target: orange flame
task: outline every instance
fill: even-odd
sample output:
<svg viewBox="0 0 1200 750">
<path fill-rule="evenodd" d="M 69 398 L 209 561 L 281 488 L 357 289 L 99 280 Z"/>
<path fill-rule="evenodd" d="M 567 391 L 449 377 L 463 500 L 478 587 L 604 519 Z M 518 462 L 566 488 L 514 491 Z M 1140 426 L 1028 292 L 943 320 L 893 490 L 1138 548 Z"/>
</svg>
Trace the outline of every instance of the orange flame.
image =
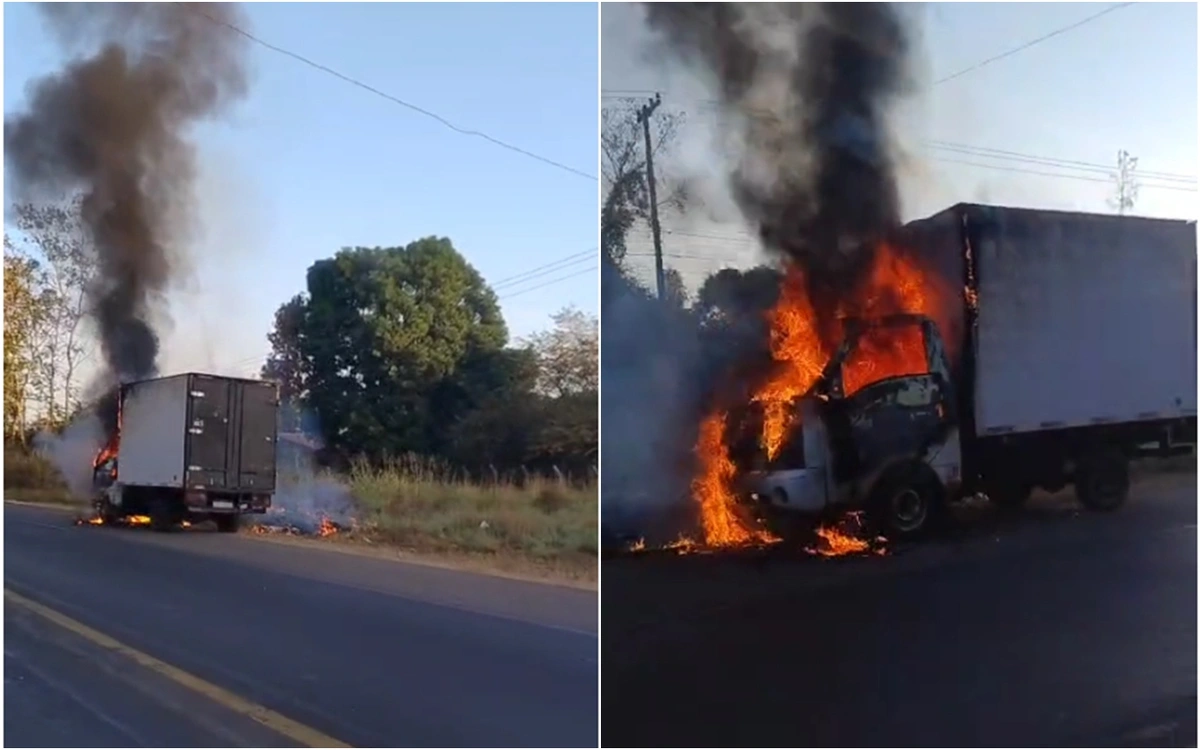
<svg viewBox="0 0 1200 750">
<path fill-rule="evenodd" d="M 693 482 L 692 490 L 700 505 L 700 518 L 706 544 L 710 546 L 737 546 L 778 541 L 775 537 L 764 531 L 755 528 L 744 519 L 738 508 L 732 484 L 738 470 L 730 458 L 725 438 L 726 415 L 719 412 L 711 415 L 702 423 L 696 451 L 701 461 L 702 471 Z"/>
<path fill-rule="evenodd" d="M 776 457 L 786 438 L 800 421 L 793 405 L 814 387 L 844 336 L 846 319 L 876 320 L 895 314 L 923 315 L 933 320 L 947 343 L 955 341 L 951 326 L 952 296 L 936 276 L 925 271 L 912 257 L 885 243 L 877 248 L 871 268 L 848 298 L 839 301 L 830 315 L 820 315 L 810 297 L 804 270 L 794 266 L 787 267 L 777 303 L 767 314 L 774 368 L 749 398 L 763 410 L 760 444 L 769 460 Z M 737 514 L 732 482 L 740 471 L 729 457 L 725 412 L 715 410 L 701 424 L 696 450 L 700 466 L 691 488 L 700 508 L 705 543 L 710 546 L 732 546 L 776 540 L 769 534 L 756 530 Z M 891 328 L 867 328 L 842 366 L 842 378 L 846 395 L 885 378 L 924 373 L 927 368 L 923 336 L 915 325 Z M 830 548 L 850 544 L 835 537 L 839 532 L 828 530 L 825 538 Z"/>
<path fill-rule="evenodd" d="M 318 530 L 318 536 L 323 537 L 327 537 L 337 533 L 338 530 L 336 525 L 327 517 L 322 517 Z"/>
</svg>

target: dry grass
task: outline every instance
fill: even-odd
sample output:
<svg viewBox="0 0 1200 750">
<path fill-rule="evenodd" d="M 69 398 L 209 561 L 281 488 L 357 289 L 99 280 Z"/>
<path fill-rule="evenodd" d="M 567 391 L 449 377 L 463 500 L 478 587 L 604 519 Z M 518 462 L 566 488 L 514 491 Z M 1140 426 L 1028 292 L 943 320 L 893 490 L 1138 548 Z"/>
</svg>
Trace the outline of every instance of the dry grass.
<svg viewBox="0 0 1200 750">
<path fill-rule="evenodd" d="M 397 547 L 422 555 L 466 562 L 472 566 L 579 581 L 596 581 L 598 558 L 598 494 L 595 486 L 579 487 L 563 482 L 533 479 L 522 486 L 508 482 L 481 484 L 460 480 L 434 462 L 414 459 L 394 462 L 381 470 L 357 464 L 347 476 L 320 477 L 321 481 L 347 486 L 353 503 L 354 531 L 335 535 L 339 539 Z M 87 505 L 69 494 L 56 469 L 41 457 L 19 448 L 5 448 L 4 495 L 9 500 L 70 505 Z M 319 516 L 327 512 L 340 522 L 347 511 L 341 506 L 335 514 L 314 497 L 312 476 L 301 479 L 280 474 L 276 505 L 286 505 L 287 489 L 303 483 L 309 486 L 298 493 L 308 498 L 312 514 Z"/>
<path fill-rule="evenodd" d="M 3 467 L 5 499 L 32 502 L 72 505 L 82 504 L 80 500 L 71 496 L 57 469 L 43 458 L 24 449 L 5 446 Z"/>
<path fill-rule="evenodd" d="M 579 487 L 563 482 L 534 479 L 520 486 L 506 482 L 479 484 L 457 479 L 429 462 L 411 460 L 393 463 L 381 470 L 359 465 L 349 475 L 350 490 L 360 509 L 360 523 L 373 540 L 422 552 L 458 554 L 492 559 L 504 568 L 525 565 L 547 572 L 587 580 L 596 578 L 598 554 L 598 494 L 595 486 Z"/>
</svg>

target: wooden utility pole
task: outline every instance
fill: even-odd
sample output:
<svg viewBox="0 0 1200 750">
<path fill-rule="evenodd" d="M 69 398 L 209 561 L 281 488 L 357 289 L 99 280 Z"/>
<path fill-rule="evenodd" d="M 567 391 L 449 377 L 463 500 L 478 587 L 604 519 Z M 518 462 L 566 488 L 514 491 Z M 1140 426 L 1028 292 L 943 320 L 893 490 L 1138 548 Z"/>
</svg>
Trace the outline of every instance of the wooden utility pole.
<svg viewBox="0 0 1200 750">
<path fill-rule="evenodd" d="M 654 112 L 661 105 L 661 94 L 657 94 L 638 110 L 637 119 L 643 126 L 646 154 L 646 176 L 648 188 L 651 227 L 654 246 L 657 295 L 661 301 L 665 295 L 665 278 L 661 240 L 661 232 L 658 217 L 655 179 L 653 165 L 653 151 L 650 132 L 649 121 Z"/>
</svg>

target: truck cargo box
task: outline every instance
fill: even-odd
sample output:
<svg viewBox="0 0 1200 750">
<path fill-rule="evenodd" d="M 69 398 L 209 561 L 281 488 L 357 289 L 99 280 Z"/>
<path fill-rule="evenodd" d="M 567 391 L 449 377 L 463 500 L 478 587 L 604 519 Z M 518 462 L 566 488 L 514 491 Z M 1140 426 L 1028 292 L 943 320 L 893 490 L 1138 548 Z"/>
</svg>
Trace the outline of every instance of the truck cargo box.
<svg viewBox="0 0 1200 750">
<path fill-rule="evenodd" d="M 1195 417 L 1197 400 L 1196 269 L 1196 224 L 1188 221 L 996 207 L 962 204 L 908 226 L 905 242 L 949 280 L 966 285 L 969 248 L 977 297 L 977 326 L 967 339 L 973 381 L 962 384 L 972 389 L 975 433 L 981 436 L 1107 424 Z M 960 325 L 969 313 L 964 305 Z"/>
<path fill-rule="evenodd" d="M 251 493 L 271 493 L 275 484 L 278 397 L 275 383 L 194 373 L 189 373 L 126 384 L 122 389 L 120 440 L 118 457 L 120 481 L 127 486 L 173 487 L 194 490 Z"/>
</svg>

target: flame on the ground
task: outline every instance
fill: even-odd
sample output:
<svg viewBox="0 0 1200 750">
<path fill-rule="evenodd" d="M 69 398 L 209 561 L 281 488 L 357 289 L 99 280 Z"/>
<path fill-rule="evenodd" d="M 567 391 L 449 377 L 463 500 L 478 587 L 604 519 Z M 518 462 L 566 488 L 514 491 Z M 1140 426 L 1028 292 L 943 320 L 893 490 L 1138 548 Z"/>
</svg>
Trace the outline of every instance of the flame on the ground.
<svg viewBox="0 0 1200 750">
<path fill-rule="evenodd" d="M 646 544 L 644 538 L 640 538 L 628 546 L 628 552 L 640 552 L 646 550 Z"/>
<path fill-rule="evenodd" d="M 793 265 L 786 269 L 777 303 L 767 314 L 773 369 L 748 399 L 761 407 L 763 416 L 759 443 L 768 459 L 776 458 L 789 433 L 800 423 L 795 403 L 810 392 L 822 374 L 843 337 L 845 320 L 852 318 L 869 321 L 897 314 L 923 315 L 936 322 L 946 342 L 955 340 L 950 326 L 951 297 L 935 275 L 927 272 L 910 256 L 885 243 L 877 249 L 870 270 L 847 298 L 840 300 L 829 314 L 818 315 L 803 270 Z M 693 496 L 699 507 L 704 544 L 714 548 L 778 542 L 777 538 L 758 528 L 738 507 L 733 483 L 740 471 L 730 457 L 725 411 L 715 410 L 701 423 L 696 448 L 699 467 L 692 484 Z M 842 367 L 846 395 L 881 379 L 925 372 L 924 340 L 918 327 L 910 326 L 895 328 L 869 328 Z M 837 530 L 825 530 L 828 549 L 849 549 L 857 543 L 839 538 Z"/>
<path fill-rule="evenodd" d="M 321 516 L 320 520 L 314 525 L 308 524 L 301 526 L 283 522 L 259 522 L 250 528 L 250 532 L 257 535 L 282 534 L 300 536 L 315 536 L 321 538 L 327 538 L 338 534 L 346 528 L 335 522 L 327 516 Z M 353 530 L 357 528 L 354 524 L 348 527 Z"/>
<path fill-rule="evenodd" d="M 668 550 L 672 550 L 680 554 L 686 554 L 699 548 L 701 546 L 694 540 L 686 535 L 682 535 L 674 541 L 663 547 Z"/>
</svg>

